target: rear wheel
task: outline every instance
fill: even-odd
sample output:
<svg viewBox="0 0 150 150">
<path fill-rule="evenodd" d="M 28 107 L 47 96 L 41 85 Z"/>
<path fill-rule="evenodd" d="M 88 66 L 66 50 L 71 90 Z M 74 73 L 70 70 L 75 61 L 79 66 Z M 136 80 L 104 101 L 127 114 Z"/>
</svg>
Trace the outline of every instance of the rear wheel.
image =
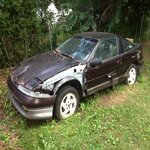
<svg viewBox="0 0 150 150">
<path fill-rule="evenodd" d="M 79 105 L 79 94 L 75 88 L 71 86 L 67 85 L 69 86 L 64 86 L 59 90 L 57 94 L 56 101 L 54 108 L 54 117 L 59 120 L 64 119 L 70 116 L 76 112 L 77 112 Z"/>
<path fill-rule="evenodd" d="M 136 64 L 135 66 L 134 64 L 130 66 L 127 72 L 126 83 L 127 85 L 131 85 L 135 84 L 135 83 L 137 79 L 137 69 Z"/>
</svg>

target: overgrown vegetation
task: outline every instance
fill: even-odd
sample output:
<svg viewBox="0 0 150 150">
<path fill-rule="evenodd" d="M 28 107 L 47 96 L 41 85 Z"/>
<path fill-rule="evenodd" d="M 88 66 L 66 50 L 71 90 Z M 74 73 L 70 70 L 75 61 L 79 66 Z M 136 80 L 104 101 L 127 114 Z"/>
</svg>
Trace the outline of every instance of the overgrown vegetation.
<svg viewBox="0 0 150 150">
<path fill-rule="evenodd" d="M 149 90 L 150 84 L 150 44 L 146 45 L 144 50 L 145 56 L 145 61 L 144 72 L 136 85 L 132 87 L 128 87 L 124 85 L 120 85 L 116 87 L 115 91 L 108 89 L 98 93 L 84 100 L 78 113 L 60 123 L 55 120 L 49 121 L 30 121 L 23 118 L 14 108 L 7 97 L 6 79 L 9 72 L 9 69 L 0 70 L 0 149 L 35 149 L 39 150 L 48 149 L 117 149 L 137 149 L 150 150 L 149 140 L 150 142 L 150 94 Z M 22 0 L 1 0 L 0 5 L 0 67 L 8 67 L 17 64 L 24 59 L 42 52 L 50 50 L 56 47 L 56 45 L 71 35 L 77 32 L 88 31 L 105 31 L 114 32 L 126 36 L 132 37 L 136 41 L 143 39 L 150 39 L 150 8 L 150 4 L 149 0 L 137 0 L 133 1 L 123 0 L 104 0 L 106 1 L 98 0 L 78 0 L 74 1 L 66 0 L 32 0 L 28 1 Z M 55 4 L 58 10 L 61 12 L 57 23 L 54 23 L 54 14 L 50 11 L 46 10 L 51 2 Z"/>
<path fill-rule="evenodd" d="M 132 37 L 137 41 L 141 40 L 141 38 L 146 39 L 150 36 L 147 34 L 150 23 L 149 20 L 150 9 L 150 4 L 149 0 L 134 0 L 136 1 L 120 0 L 81 0 L 72 1 L 68 0 L 32 0 L 28 1 L 22 0 L 8 0 L 6 1 L 2 0 L 0 3 L 0 44 L 0 61 L 1 59 L 0 67 L 4 67 L 13 65 L 17 64 L 24 59 L 42 52 L 50 50 L 55 48 L 58 43 L 62 42 L 61 37 L 78 32 L 89 31 L 106 31 L 118 33 L 124 36 Z M 50 11 L 48 11 L 48 5 L 53 2 L 57 8 L 60 13 L 58 22 L 54 24 L 54 14 Z"/>
<path fill-rule="evenodd" d="M 118 85 L 114 91 L 107 89 L 85 99 L 81 105 L 79 112 L 71 117 L 61 122 L 57 122 L 56 120 L 46 121 L 32 121 L 24 119 L 13 107 L 10 102 L 7 98 L 6 77 L 8 73 L 8 69 L 2 70 L 0 72 L 0 149 L 20 149 L 40 150 L 47 149 L 45 150 L 58 149 L 103 149 L 117 149 L 127 150 L 126 149 L 133 150 L 131 149 L 150 150 L 150 143 L 149 145 L 150 138 L 150 94 L 149 90 L 150 84 L 150 43 L 146 43 L 144 47 L 144 55 L 145 60 L 144 71 L 139 78 L 137 83 L 133 86 L 129 87 L 125 85 Z"/>
<path fill-rule="evenodd" d="M 6 1 L 1 1 L 0 4 L 0 22 L 1 26 L 0 31 L 0 35 L 1 39 L 0 40 L 1 44 L 0 59 L 1 60 L 0 67 L 9 66 L 13 65 L 20 62 L 21 61 L 29 56 L 35 55 L 42 52 L 46 51 L 50 49 L 50 39 L 49 41 L 50 35 L 50 31 L 49 27 L 52 23 L 53 19 L 52 17 L 52 13 L 47 11 L 47 8 L 50 2 L 46 0 L 42 1 L 33 0 L 29 1 L 19 0 L 21 1 L 15 0 L 8 0 Z"/>
</svg>

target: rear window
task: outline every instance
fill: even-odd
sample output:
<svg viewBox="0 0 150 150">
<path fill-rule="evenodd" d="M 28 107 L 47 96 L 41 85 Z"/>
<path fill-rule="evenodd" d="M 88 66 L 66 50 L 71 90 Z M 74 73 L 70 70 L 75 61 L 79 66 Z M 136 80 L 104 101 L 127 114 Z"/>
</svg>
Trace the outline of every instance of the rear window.
<svg viewBox="0 0 150 150">
<path fill-rule="evenodd" d="M 128 51 L 134 48 L 136 46 L 134 44 L 125 39 L 122 39 L 124 50 L 124 52 Z"/>
</svg>

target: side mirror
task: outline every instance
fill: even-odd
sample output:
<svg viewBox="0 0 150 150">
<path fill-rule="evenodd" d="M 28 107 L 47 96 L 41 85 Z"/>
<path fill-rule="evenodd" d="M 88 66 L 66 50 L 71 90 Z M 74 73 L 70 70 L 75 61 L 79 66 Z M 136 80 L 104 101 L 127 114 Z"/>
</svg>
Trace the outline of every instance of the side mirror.
<svg viewBox="0 0 150 150">
<path fill-rule="evenodd" d="M 91 67 L 95 67 L 97 65 L 102 64 L 102 60 L 100 59 L 95 59 L 91 61 L 90 60 L 89 64 Z"/>
</svg>

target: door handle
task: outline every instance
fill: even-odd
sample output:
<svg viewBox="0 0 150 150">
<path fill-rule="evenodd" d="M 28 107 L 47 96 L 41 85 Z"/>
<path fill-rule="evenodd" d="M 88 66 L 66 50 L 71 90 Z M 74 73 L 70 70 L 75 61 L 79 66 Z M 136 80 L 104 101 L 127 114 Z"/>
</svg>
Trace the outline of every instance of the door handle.
<svg viewBox="0 0 150 150">
<path fill-rule="evenodd" d="M 135 54 L 134 56 L 131 56 L 132 59 L 136 58 Z"/>
<path fill-rule="evenodd" d="M 117 60 L 117 64 L 122 64 L 122 60 L 120 59 L 121 60 Z"/>
<path fill-rule="evenodd" d="M 113 72 L 107 75 L 109 77 L 107 78 L 112 78 L 116 75 L 118 74 L 115 72 Z"/>
</svg>

